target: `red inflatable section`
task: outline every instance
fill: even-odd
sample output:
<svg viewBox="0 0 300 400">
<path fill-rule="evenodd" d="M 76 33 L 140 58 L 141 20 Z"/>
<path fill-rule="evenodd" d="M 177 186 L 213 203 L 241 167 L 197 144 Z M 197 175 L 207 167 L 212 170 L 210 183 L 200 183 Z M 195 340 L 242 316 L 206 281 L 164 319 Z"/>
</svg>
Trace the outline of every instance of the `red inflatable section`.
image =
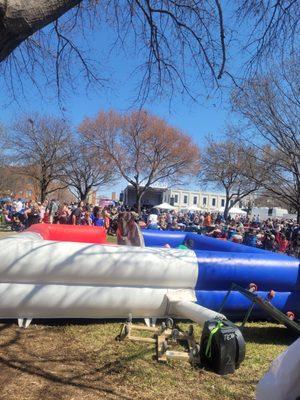
<svg viewBox="0 0 300 400">
<path fill-rule="evenodd" d="M 26 231 L 38 233 L 42 236 L 44 240 L 62 241 L 77 242 L 89 243 L 102 244 L 107 244 L 106 234 L 106 230 L 101 227 L 87 226 L 78 226 L 58 224 L 34 224 Z"/>
</svg>

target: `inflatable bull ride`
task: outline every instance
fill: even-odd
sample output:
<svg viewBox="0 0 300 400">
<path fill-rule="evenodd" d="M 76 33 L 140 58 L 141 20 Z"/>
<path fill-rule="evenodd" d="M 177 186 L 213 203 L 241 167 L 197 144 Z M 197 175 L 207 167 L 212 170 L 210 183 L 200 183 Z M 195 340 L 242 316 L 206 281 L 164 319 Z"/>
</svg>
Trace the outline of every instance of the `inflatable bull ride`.
<svg viewBox="0 0 300 400">
<path fill-rule="evenodd" d="M 220 241 L 192 233 L 147 231 L 143 232 L 146 247 L 120 246 L 107 244 L 105 231 L 101 228 L 76 226 L 39 224 L 22 233 L 1 240 L 0 282 L 0 318 L 5 319 L 19 318 L 19 325 L 27 327 L 33 318 L 129 318 L 143 318 L 147 320 L 160 318 L 189 319 L 204 326 L 199 351 L 202 366 L 207 366 L 222 374 L 233 372 L 244 358 L 244 341 L 238 328 L 228 320 L 242 318 L 250 302 L 237 292 L 233 292 L 223 308 L 223 315 L 217 312 L 230 285 L 234 282 L 244 287 L 254 281 L 262 291 L 267 292 L 272 289 L 279 291 L 274 300 L 277 307 L 284 312 L 291 310 L 296 314 L 300 312 L 299 279 L 299 263 L 296 259 L 237 244 Z M 265 317 L 259 308 L 254 308 L 252 317 L 261 319 Z"/>
</svg>

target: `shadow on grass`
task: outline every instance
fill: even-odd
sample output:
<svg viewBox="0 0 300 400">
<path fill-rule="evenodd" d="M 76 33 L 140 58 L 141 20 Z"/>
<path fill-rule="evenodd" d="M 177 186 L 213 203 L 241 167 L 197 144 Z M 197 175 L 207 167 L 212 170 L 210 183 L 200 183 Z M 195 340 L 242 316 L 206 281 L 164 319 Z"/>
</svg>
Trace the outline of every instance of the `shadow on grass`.
<svg viewBox="0 0 300 400">
<path fill-rule="evenodd" d="M 242 332 L 246 342 L 252 342 L 262 344 L 290 345 L 292 343 L 298 338 L 297 334 L 291 330 L 280 325 L 276 326 L 264 326 L 256 327 L 247 325 L 243 328 Z"/>
<path fill-rule="evenodd" d="M 109 384 L 104 382 L 102 376 L 103 374 L 109 376 L 109 375 L 119 373 L 122 368 L 123 370 L 125 364 L 135 359 L 143 357 L 148 351 L 143 350 L 121 359 L 106 363 L 101 367 L 95 368 L 87 367 L 85 371 L 76 374 L 76 362 L 82 362 L 81 358 L 78 360 L 71 358 L 64 357 L 59 359 L 48 357 L 45 359 L 37 356 L 36 359 L 31 361 L 25 360 L 20 357 L 11 357 L 12 355 L 8 358 L 0 356 L 0 365 L 21 371 L 27 374 L 46 379 L 51 382 L 65 386 L 71 386 L 82 389 L 89 389 L 95 392 L 103 392 L 107 394 L 115 395 L 119 399 L 130 400 L 133 398 L 122 394 L 119 391 L 109 387 Z M 72 375 L 66 377 L 59 373 L 47 371 L 47 366 L 51 365 L 54 363 L 60 363 L 74 365 L 74 371 Z M 40 364 L 44 364 L 46 368 L 34 364 L 36 360 Z"/>
<path fill-rule="evenodd" d="M 279 324 L 278 325 L 254 326 L 250 323 L 248 324 L 241 330 L 246 341 L 247 342 L 253 342 L 261 344 L 270 344 L 289 345 L 299 337 L 295 332 Z M 48 326 L 55 327 L 75 325 L 81 326 L 92 325 L 103 325 L 117 323 L 121 324 L 126 322 L 126 318 L 118 319 L 109 319 L 67 318 L 62 319 L 33 319 L 33 324 L 46 327 Z M 11 326 L 16 325 L 16 320 L 5 320 L 5 326 Z M 144 324 L 144 319 L 134 319 L 134 324 Z M 157 319 L 156 324 L 159 325 L 165 319 Z M 191 323 L 191 321 L 180 320 L 180 322 Z M 239 327 L 239 323 L 236 325 Z"/>
<path fill-rule="evenodd" d="M 141 364 L 135 364 L 136 360 L 141 359 L 153 352 L 153 348 L 137 346 L 126 350 L 127 354 L 120 348 L 115 346 L 114 337 L 105 337 L 91 347 L 86 348 L 83 342 L 77 342 L 81 345 L 64 345 L 64 340 L 69 340 L 69 336 L 64 336 L 64 328 L 61 337 L 59 332 L 54 334 L 52 329 L 47 330 L 47 326 L 67 326 L 71 324 L 80 325 L 105 325 L 109 323 L 117 323 L 124 322 L 124 320 L 65 319 L 42 320 L 34 320 L 34 323 L 46 329 L 32 329 L 32 335 L 28 336 L 27 331 L 17 328 L 15 320 L 0 326 L 1 339 L 0 366 L 3 374 L 7 375 L 7 382 L 16 378 L 18 371 L 33 377 L 43 379 L 47 386 L 43 386 L 44 391 L 59 398 L 67 391 L 72 398 L 79 398 L 78 389 L 91 394 L 97 398 L 105 397 L 111 399 L 129 400 L 133 397 L 124 392 L 122 383 L 126 381 L 127 377 L 135 373 Z M 289 345 L 298 337 L 281 325 L 262 324 L 249 324 L 245 327 L 243 332 L 246 342 L 253 343 L 279 345 Z M 254 386 L 259 378 L 244 374 L 237 380 L 236 376 L 229 376 L 224 378 L 227 384 Z M 34 341 L 41 341 L 46 345 L 41 348 L 34 345 Z M 54 350 L 53 340 L 57 340 L 58 349 Z M 36 391 L 32 399 L 39 398 Z M 242 398 L 249 399 L 254 397 L 246 395 Z M 131 388 L 135 390 L 131 380 Z M 46 394 L 42 392 L 42 397 Z"/>
<path fill-rule="evenodd" d="M 33 346 L 25 346 L 23 330 L 14 327 L 10 322 L 1 326 L 0 327 L 1 334 L 8 330 L 8 337 L 2 336 L 2 340 L 0 358 L 0 366 L 3 374 L 5 374 L 4 367 L 8 368 L 7 377 L 12 375 L 12 370 L 19 371 L 38 378 L 42 378 L 53 384 L 57 384 L 61 391 L 65 390 L 69 387 L 91 391 L 101 398 L 101 394 L 113 398 L 128 400 L 132 398 L 123 393 L 120 385 L 116 386 L 109 379 L 112 375 L 123 374 L 127 371 L 128 364 L 147 355 L 151 350 L 147 348 L 133 350 L 129 355 L 123 355 L 115 359 L 110 357 L 109 351 L 104 344 L 98 351 L 90 351 L 82 350 L 78 351 L 62 349 L 52 354 L 51 350 L 45 354 L 41 354 L 40 351 Z M 101 365 L 97 359 L 97 353 L 100 352 L 107 352 L 107 359 Z M 56 325 L 58 320 L 51 320 L 50 322 Z M 60 371 L 60 366 L 64 366 L 64 371 Z M 50 339 L 45 337 L 44 344 Z M 59 322 L 70 323 L 70 321 L 61 321 Z M 33 337 L 32 340 L 38 339 Z"/>
</svg>

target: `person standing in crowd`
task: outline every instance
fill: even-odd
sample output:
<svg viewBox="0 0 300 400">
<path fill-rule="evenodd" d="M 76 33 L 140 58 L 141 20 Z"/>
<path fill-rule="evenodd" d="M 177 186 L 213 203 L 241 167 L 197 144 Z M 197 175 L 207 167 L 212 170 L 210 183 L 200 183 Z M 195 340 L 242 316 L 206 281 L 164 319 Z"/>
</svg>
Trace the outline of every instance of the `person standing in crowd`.
<svg viewBox="0 0 300 400">
<path fill-rule="evenodd" d="M 49 213 L 48 211 L 49 218 L 49 222 L 51 225 L 54 221 L 57 215 L 58 210 L 59 206 L 59 202 L 54 199 L 52 199 L 49 205 Z"/>
<path fill-rule="evenodd" d="M 262 241 L 262 245 L 263 249 L 271 251 L 274 251 L 275 249 L 275 237 L 273 233 L 271 231 L 267 230 L 264 235 L 264 237 Z"/>
<path fill-rule="evenodd" d="M 83 215 L 81 221 L 81 225 L 86 226 L 90 226 L 94 225 L 92 223 L 91 214 L 90 212 L 86 210 Z"/>
<path fill-rule="evenodd" d="M 73 225 L 81 225 L 81 220 L 83 208 L 82 202 L 79 202 L 77 207 L 73 209 L 73 210 L 70 217 L 72 226 Z"/>
<path fill-rule="evenodd" d="M 166 218 L 167 226 L 167 230 L 170 230 L 173 222 L 174 212 L 167 212 Z"/>
<path fill-rule="evenodd" d="M 23 204 L 21 199 L 20 197 L 16 203 L 16 205 L 15 209 L 17 213 L 20 213 L 21 212 L 23 208 Z"/>
<path fill-rule="evenodd" d="M 26 228 L 28 228 L 32 225 L 34 224 L 38 224 L 40 221 L 40 212 L 38 203 L 34 202 L 31 202 L 31 204 L 29 208 L 24 212 L 25 220 L 25 224 Z"/>
<path fill-rule="evenodd" d="M 244 239 L 244 244 L 251 247 L 256 247 L 257 242 L 257 238 L 256 233 L 254 228 L 250 228 L 248 232 L 246 232 Z"/>
<path fill-rule="evenodd" d="M 158 210 L 154 208 L 153 208 L 150 210 L 150 214 L 148 215 L 147 222 L 147 229 L 155 229 L 155 230 L 159 229 L 158 222 Z"/>
<path fill-rule="evenodd" d="M 107 210 L 103 209 L 102 213 L 102 217 L 104 222 L 104 225 L 103 225 L 107 232 L 109 230 L 110 224 L 110 216 Z"/>
<path fill-rule="evenodd" d="M 119 245 L 124 245 L 144 247 L 145 246 L 143 236 L 138 225 L 135 220 L 131 212 L 123 212 L 119 214 L 118 219 L 117 237 L 117 241 Z"/>
<path fill-rule="evenodd" d="M 111 211 L 109 221 L 110 219 L 110 224 L 109 229 L 107 233 L 112 236 L 116 236 L 116 233 L 118 225 L 117 221 L 118 217 L 118 212 L 116 208 L 112 208 Z"/>
<path fill-rule="evenodd" d="M 280 232 L 277 232 L 275 236 L 278 247 L 278 251 L 282 253 L 286 253 L 288 251 L 289 243 L 289 242 L 286 237 L 284 233 Z"/>
<path fill-rule="evenodd" d="M 212 221 L 211 214 L 209 213 L 205 213 L 204 217 L 203 226 L 205 227 L 209 227 L 211 225 Z"/>
<path fill-rule="evenodd" d="M 102 215 L 101 209 L 97 206 L 95 206 L 91 215 L 90 216 L 92 223 L 92 225 L 100 227 L 104 227 L 104 219 Z"/>
<path fill-rule="evenodd" d="M 46 199 L 40 206 L 40 222 L 45 222 L 45 216 L 48 203 L 48 202 Z"/>
<path fill-rule="evenodd" d="M 70 215 L 70 211 L 67 203 L 63 203 L 63 204 L 59 206 L 57 214 L 57 223 L 60 224 L 68 224 Z"/>
</svg>

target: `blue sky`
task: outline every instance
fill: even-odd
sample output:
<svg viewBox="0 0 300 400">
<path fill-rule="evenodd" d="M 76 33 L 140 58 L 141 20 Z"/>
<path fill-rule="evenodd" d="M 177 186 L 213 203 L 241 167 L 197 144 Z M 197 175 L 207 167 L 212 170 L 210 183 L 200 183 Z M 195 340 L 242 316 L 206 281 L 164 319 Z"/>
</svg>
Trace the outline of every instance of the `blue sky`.
<svg viewBox="0 0 300 400">
<path fill-rule="evenodd" d="M 30 82 L 23 81 L 25 97 L 19 95 L 18 102 L 9 102 L 9 93 L 2 89 L 0 93 L 0 123 L 9 126 L 15 119 L 19 115 L 38 111 L 43 114 L 49 114 L 65 117 L 76 127 L 86 117 L 94 116 L 100 110 L 106 110 L 113 109 L 119 111 L 125 111 L 132 108 L 138 76 L 132 74 L 134 67 L 140 63 L 139 57 L 116 50 L 110 52 L 113 38 L 113 32 L 106 28 L 97 30 L 88 34 L 87 41 L 89 45 L 89 50 L 96 58 L 103 61 L 103 73 L 110 78 L 109 83 L 103 90 L 96 91 L 90 90 L 87 95 L 85 88 L 85 83 L 82 78 L 76 79 L 75 85 L 77 94 L 69 93 L 63 100 L 63 110 L 59 106 L 58 101 L 53 92 L 45 84 L 43 79 L 37 76 L 43 95 L 39 94 Z M 229 121 L 233 118 L 231 113 L 227 95 L 223 93 L 222 100 L 219 93 L 215 95 L 211 94 L 209 98 L 205 95 L 197 102 L 192 101 L 189 97 L 173 96 L 171 107 L 168 98 L 145 103 L 145 108 L 157 115 L 163 117 L 171 124 L 181 129 L 186 133 L 191 135 L 196 143 L 203 147 L 206 134 L 211 134 L 215 136 L 220 136 Z M 117 186 L 99 189 L 101 194 L 110 194 L 112 190 L 120 191 L 126 184 L 122 182 Z M 197 188 L 195 182 L 192 187 Z"/>
</svg>

